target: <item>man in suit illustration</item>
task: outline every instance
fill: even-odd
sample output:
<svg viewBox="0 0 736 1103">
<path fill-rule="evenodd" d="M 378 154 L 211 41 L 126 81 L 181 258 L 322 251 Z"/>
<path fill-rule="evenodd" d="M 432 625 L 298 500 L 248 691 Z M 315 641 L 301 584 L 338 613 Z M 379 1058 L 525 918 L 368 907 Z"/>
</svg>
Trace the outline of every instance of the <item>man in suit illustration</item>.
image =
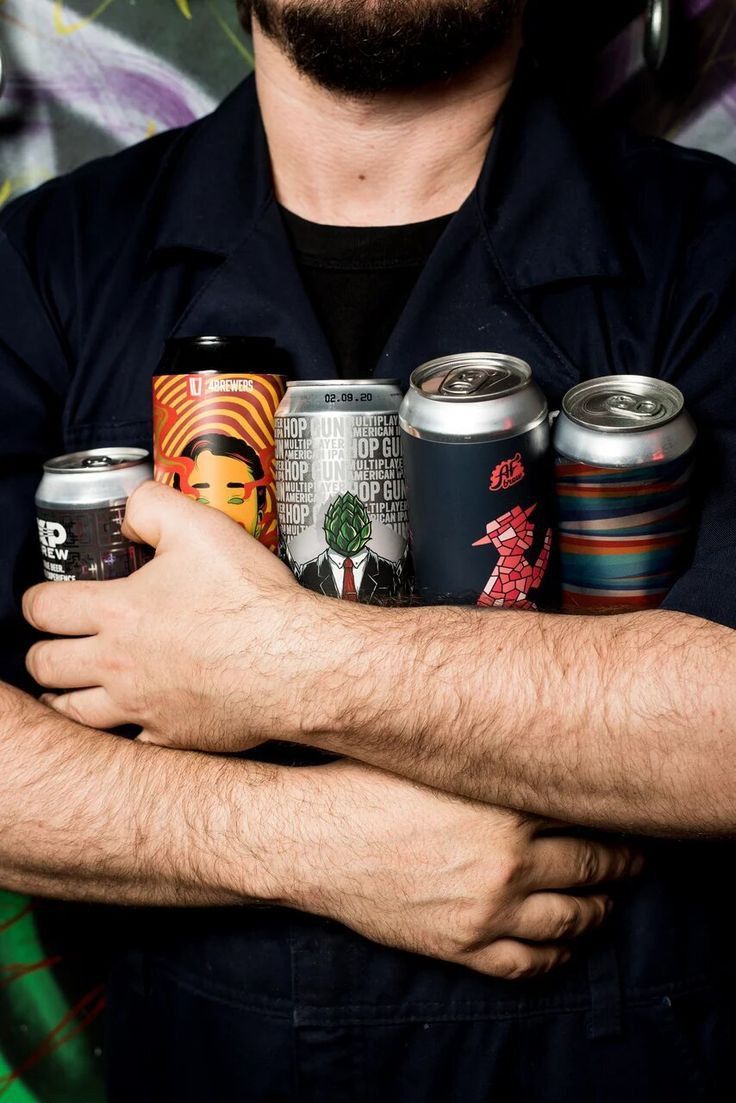
<svg viewBox="0 0 736 1103">
<path fill-rule="evenodd" d="M 350 601 L 366 603 L 398 596 L 401 580 L 401 565 L 382 557 L 367 546 L 372 534 L 372 524 L 364 505 L 354 494 L 348 492 L 337 497 L 325 513 L 324 528 L 327 547 L 320 555 L 300 566 L 296 565 L 297 578 L 302 585 L 317 592 Z"/>
</svg>

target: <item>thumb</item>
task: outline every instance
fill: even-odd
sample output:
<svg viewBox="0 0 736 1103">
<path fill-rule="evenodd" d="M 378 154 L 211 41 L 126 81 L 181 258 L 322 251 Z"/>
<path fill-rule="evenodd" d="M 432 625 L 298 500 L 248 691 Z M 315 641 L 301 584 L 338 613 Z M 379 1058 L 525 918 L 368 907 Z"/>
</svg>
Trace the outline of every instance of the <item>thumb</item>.
<svg viewBox="0 0 736 1103">
<path fill-rule="evenodd" d="M 196 516 L 202 522 L 207 511 L 178 491 L 149 479 L 137 487 L 128 499 L 122 532 L 128 539 L 162 550 L 184 534 Z"/>
</svg>

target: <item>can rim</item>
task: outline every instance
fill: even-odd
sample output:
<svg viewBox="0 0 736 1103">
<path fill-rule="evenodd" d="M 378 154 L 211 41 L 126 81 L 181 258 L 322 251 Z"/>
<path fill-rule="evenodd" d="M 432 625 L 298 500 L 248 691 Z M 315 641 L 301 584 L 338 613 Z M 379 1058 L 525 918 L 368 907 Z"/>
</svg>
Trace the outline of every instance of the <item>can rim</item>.
<svg viewBox="0 0 736 1103">
<path fill-rule="evenodd" d="M 165 347 L 183 346 L 188 345 L 205 347 L 215 345 L 257 345 L 273 347 L 276 343 L 273 337 L 262 335 L 225 334 L 221 335 L 210 334 L 208 335 L 178 336 L 165 338 Z"/>
<path fill-rule="evenodd" d="M 458 403 L 484 402 L 507 397 L 525 388 L 532 382 L 533 376 L 532 368 L 527 361 L 510 354 L 491 352 L 468 352 L 448 355 L 435 358 L 422 364 L 411 373 L 410 385 L 422 398 L 434 401 Z M 447 367 L 448 371 L 454 367 L 468 366 L 470 364 L 480 367 L 493 366 L 513 366 L 521 371 L 523 378 L 499 394 L 442 394 L 438 392 L 432 393 L 422 389 L 421 383 L 432 376 L 439 366 Z"/>
<path fill-rule="evenodd" d="M 113 446 L 108 448 L 102 447 L 91 449 L 86 449 L 53 457 L 46 461 L 43 466 L 44 472 L 57 475 L 72 475 L 76 474 L 93 475 L 102 474 L 108 476 L 112 473 L 130 468 L 150 460 L 150 453 L 145 449 L 128 446 Z M 113 457 L 120 456 L 120 461 L 106 466 L 97 466 L 80 464 L 76 466 L 60 466 L 61 461 L 72 459 L 76 457 L 95 457 Z"/>
<path fill-rule="evenodd" d="M 397 378 L 353 378 L 349 379 L 331 378 L 332 379 L 306 380 L 293 380 L 287 382 L 287 390 L 296 387 L 318 387 L 333 386 L 337 387 L 352 386 L 401 386 L 401 381 Z"/>
<path fill-rule="evenodd" d="M 653 431 L 670 424 L 682 414 L 685 407 L 684 396 L 678 388 L 667 381 L 654 376 L 627 374 L 616 374 L 597 377 L 579 382 L 565 394 L 562 400 L 562 411 L 570 421 L 588 431 L 596 433 L 615 434 L 633 434 Z M 585 418 L 575 411 L 571 404 L 580 396 L 609 385 L 613 391 L 625 389 L 627 385 L 649 386 L 653 384 L 672 400 L 674 408 L 663 417 L 629 424 L 611 425 L 604 425 Z"/>
</svg>

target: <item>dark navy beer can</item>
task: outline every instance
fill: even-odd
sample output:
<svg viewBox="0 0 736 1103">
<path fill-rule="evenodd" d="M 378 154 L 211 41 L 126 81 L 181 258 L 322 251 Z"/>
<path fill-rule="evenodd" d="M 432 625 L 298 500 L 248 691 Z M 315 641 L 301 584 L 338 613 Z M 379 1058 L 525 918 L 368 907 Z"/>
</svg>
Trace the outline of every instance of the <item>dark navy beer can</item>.
<svg viewBox="0 0 736 1103">
<path fill-rule="evenodd" d="M 494 353 L 468 353 L 435 359 L 414 371 L 399 413 L 404 452 L 411 545 L 416 578 L 415 595 L 424 604 L 456 604 L 519 609 L 550 608 L 556 604 L 552 569 L 554 499 L 548 411 L 544 395 L 533 381 L 529 365 L 514 357 Z"/>
</svg>

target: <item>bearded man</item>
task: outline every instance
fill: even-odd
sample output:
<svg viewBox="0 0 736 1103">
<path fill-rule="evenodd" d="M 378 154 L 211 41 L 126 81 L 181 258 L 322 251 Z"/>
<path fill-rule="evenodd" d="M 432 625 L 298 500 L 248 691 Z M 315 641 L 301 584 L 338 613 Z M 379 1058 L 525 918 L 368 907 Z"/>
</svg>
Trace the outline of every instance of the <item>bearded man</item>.
<svg viewBox="0 0 736 1103">
<path fill-rule="evenodd" d="M 406 376 L 420 362 L 445 354 L 491 348 L 527 359 L 553 407 L 578 379 L 618 372 L 660 375 L 681 386 L 704 443 L 693 563 L 658 611 L 604 618 L 562 617 L 540 612 L 373 608 L 310 593 L 232 520 L 159 486 L 143 486 L 129 502 L 127 532 L 158 547 L 155 560 L 121 582 L 33 587 L 24 603 L 32 626 L 65 638 L 36 642 L 27 658 L 35 682 L 62 692 L 40 703 L 9 685 L 0 690 L 0 881 L 11 888 L 63 897 L 160 906 L 131 914 L 110 987 L 109 1097 L 114 1101 L 203 1100 L 442 1103 L 727 1099 L 733 1076 L 728 850 L 713 840 L 736 829 L 735 635 L 736 334 L 728 294 L 733 282 L 734 170 L 717 159 L 630 136 L 589 133 L 567 120 L 521 49 L 521 2 L 486 0 L 240 0 L 240 15 L 253 33 L 257 70 L 209 118 L 87 167 L 12 204 L 0 219 L 4 672 L 22 685 L 19 594 L 35 577 L 33 494 L 43 460 L 54 453 L 110 444 L 150 446 L 150 380 L 166 337 L 213 333 L 267 334 L 290 353 L 297 378 Z M 145 729 L 135 743 L 100 733 L 127 721 Z M 241 752 L 260 744 L 257 761 L 202 752 Z"/>
</svg>

